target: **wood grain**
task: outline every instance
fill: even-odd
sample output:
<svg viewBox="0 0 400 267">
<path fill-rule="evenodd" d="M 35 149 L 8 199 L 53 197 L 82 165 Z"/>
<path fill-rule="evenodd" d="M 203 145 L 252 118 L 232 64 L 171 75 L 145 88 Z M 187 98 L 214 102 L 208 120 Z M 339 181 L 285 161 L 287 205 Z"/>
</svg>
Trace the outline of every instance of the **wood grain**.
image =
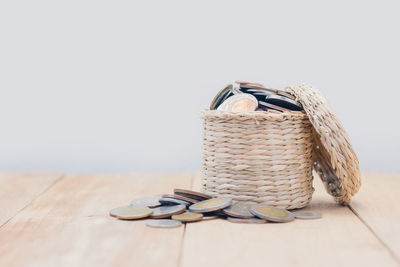
<svg viewBox="0 0 400 267">
<path fill-rule="evenodd" d="M 123 221 L 109 216 L 108 213 L 111 208 L 127 204 L 135 197 L 161 193 L 171 193 L 174 187 L 190 188 L 192 174 L 164 175 L 127 174 L 129 175 L 79 176 L 67 176 L 22 211 L 0 229 L 0 266 L 152 266 L 176 266 L 178 263 L 184 230 L 184 227 L 169 229 L 157 229 L 144 226 L 146 221 Z"/>
<path fill-rule="evenodd" d="M 360 217 L 393 253 L 400 263 L 400 175 L 388 175 L 369 173 L 363 173 L 363 185 L 359 193 L 353 198 L 351 205 L 352 208 Z"/>
<path fill-rule="evenodd" d="M 318 220 L 297 220 L 293 222 L 284 224 L 277 224 L 271 223 L 263 225 L 234 224 L 221 219 L 199 223 L 187 224 L 183 248 L 181 266 L 188 266 L 317 266 L 398 266 L 395 260 L 389 252 L 349 208 L 337 205 L 325 191 L 317 178 L 315 183 L 316 189 L 312 203 L 306 210 L 317 211 L 323 213 L 323 218 Z M 194 190 L 198 189 L 199 183 L 194 181 Z"/>
<path fill-rule="evenodd" d="M 0 174 L 0 226 L 16 215 L 19 211 L 25 207 L 62 177 L 62 174 L 56 173 L 14 173 L 4 172 Z"/>
</svg>

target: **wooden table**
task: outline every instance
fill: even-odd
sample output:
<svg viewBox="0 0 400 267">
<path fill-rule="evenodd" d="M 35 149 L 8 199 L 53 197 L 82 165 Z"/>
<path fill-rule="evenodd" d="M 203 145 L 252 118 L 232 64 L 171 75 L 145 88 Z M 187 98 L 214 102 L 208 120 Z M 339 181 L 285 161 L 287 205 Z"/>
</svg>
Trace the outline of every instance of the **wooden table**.
<svg viewBox="0 0 400 267">
<path fill-rule="evenodd" d="M 314 182 L 316 189 L 312 203 L 307 209 L 321 212 L 324 218 L 317 220 L 297 220 L 292 223 L 255 225 L 231 223 L 221 219 L 188 224 L 179 228 L 169 229 L 146 228 L 145 221 L 122 221 L 109 216 L 108 212 L 111 208 L 127 204 L 135 197 L 170 192 L 175 188 L 191 188 L 196 190 L 200 188 L 199 174 L 133 174 L 105 175 L 67 175 L 47 173 L 1 173 L 0 178 L 0 266 L 146 266 L 344 266 L 400 266 L 400 175 L 363 174 L 363 185 L 349 207 L 337 206 L 323 188 L 319 179 Z"/>
</svg>

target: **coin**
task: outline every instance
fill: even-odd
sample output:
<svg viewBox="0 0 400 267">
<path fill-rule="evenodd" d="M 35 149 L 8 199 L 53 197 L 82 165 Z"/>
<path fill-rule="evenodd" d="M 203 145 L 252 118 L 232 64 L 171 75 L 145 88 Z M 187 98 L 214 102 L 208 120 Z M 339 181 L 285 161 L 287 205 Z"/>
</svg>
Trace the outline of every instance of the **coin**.
<svg viewBox="0 0 400 267">
<path fill-rule="evenodd" d="M 218 108 L 218 107 L 222 102 L 223 101 L 222 99 L 226 97 L 227 94 L 229 94 L 232 88 L 232 84 L 229 84 L 227 85 L 219 91 L 212 101 L 210 105 L 210 110 L 214 110 Z"/>
<path fill-rule="evenodd" d="M 235 83 L 237 83 L 241 86 L 247 86 L 245 85 L 249 86 L 253 86 L 264 87 L 262 84 L 249 82 L 245 81 L 235 81 Z"/>
<path fill-rule="evenodd" d="M 241 88 L 243 92 L 251 94 L 267 95 L 276 94 L 276 90 L 272 89 L 263 88 L 257 87 L 243 87 Z"/>
<path fill-rule="evenodd" d="M 172 219 L 175 220 L 185 222 L 193 222 L 202 220 L 203 216 L 203 214 L 199 213 L 185 212 L 180 214 L 174 215 L 173 214 Z"/>
<path fill-rule="evenodd" d="M 167 197 L 164 197 L 160 198 L 159 202 L 164 205 L 175 205 L 182 204 L 186 206 L 188 206 L 192 204 L 193 203 L 190 203 L 186 201 L 178 199 Z"/>
<path fill-rule="evenodd" d="M 163 197 L 172 198 L 182 200 L 190 203 L 193 204 L 198 202 L 198 200 L 187 197 L 180 195 L 176 194 L 172 195 L 170 194 L 166 194 L 161 197 Z"/>
<path fill-rule="evenodd" d="M 146 224 L 147 226 L 157 228 L 172 228 L 181 226 L 183 224 L 179 221 L 167 219 L 161 219 L 159 220 L 149 220 Z"/>
<path fill-rule="evenodd" d="M 175 195 L 179 195 L 193 199 L 195 199 L 200 201 L 212 198 L 212 196 L 202 193 L 194 191 L 183 189 L 174 189 L 174 191 Z"/>
<path fill-rule="evenodd" d="M 268 95 L 275 94 L 287 97 L 293 100 L 295 100 L 295 96 L 292 95 L 284 91 L 280 90 L 267 88 L 263 87 L 247 86 L 243 86 L 241 91 L 252 94 L 256 94 L 263 95 L 261 94 Z"/>
<path fill-rule="evenodd" d="M 138 198 L 131 201 L 131 205 L 138 206 L 146 206 L 150 208 L 161 206 L 161 204 L 158 200 L 162 197 L 159 195 L 153 195 L 155 196 L 150 196 Z"/>
<path fill-rule="evenodd" d="M 293 213 L 295 218 L 298 219 L 318 219 L 322 217 L 322 214 L 317 212 L 298 211 L 297 211 L 295 212 L 291 212 Z"/>
<path fill-rule="evenodd" d="M 117 217 L 118 210 L 119 211 L 125 209 L 131 206 L 122 206 L 120 207 L 114 208 L 109 211 L 109 215 L 113 217 Z"/>
<path fill-rule="evenodd" d="M 293 100 L 296 100 L 295 96 L 292 95 L 287 92 L 281 90 L 277 90 L 277 94 L 280 95 L 287 97 Z"/>
<path fill-rule="evenodd" d="M 177 205 L 162 206 L 157 208 L 153 208 L 153 212 L 151 216 L 149 217 L 156 219 L 161 218 L 165 218 L 170 217 L 173 215 L 182 213 L 186 210 L 186 206 L 181 204 Z"/>
<path fill-rule="evenodd" d="M 259 101 L 259 105 L 266 108 L 265 110 L 271 109 L 276 110 L 281 112 L 288 111 L 290 112 L 291 110 L 278 106 L 268 103 L 267 103 L 263 101 Z"/>
<path fill-rule="evenodd" d="M 267 221 L 262 219 L 256 218 L 243 218 L 227 217 L 227 220 L 234 223 L 239 223 L 256 224 L 262 224 L 267 223 Z"/>
<path fill-rule="evenodd" d="M 300 111 L 303 109 L 301 104 L 298 102 L 290 98 L 283 96 L 275 94 L 275 95 L 267 95 L 264 101 L 268 103 L 291 110 L 296 111 Z"/>
<path fill-rule="evenodd" d="M 243 93 L 244 94 L 240 94 L 234 95 L 226 99 L 217 109 L 217 110 L 230 112 L 228 111 L 239 112 L 245 112 L 254 111 L 256 110 L 258 106 L 258 102 L 256 98 L 252 95 Z"/>
<path fill-rule="evenodd" d="M 214 198 L 206 200 L 205 200 L 192 205 L 189 208 L 190 211 L 201 213 L 215 211 L 223 209 L 231 205 L 232 201 L 232 199 L 228 198 Z"/>
<path fill-rule="evenodd" d="M 250 209 L 250 205 L 242 202 L 239 202 L 232 204 L 230 207 L 223 209 L 223 212 L 228 215 L 233 217 L 244 218 L 254 218 L 254 215 L 250 212 L 249 207 Z"/>
<path fill-rule="evenodd" d="M 174 194 L 173 197 L 175 198 L 189 202 L 193 204 L 199 202 L 199 200 L 184 196 L 178 194 Z"/>
<path fill-rule="evenodd" d="M 134 219 L 138 219 L 147 217 L 152 214 L 153 211 L 149 208 L 144 206 L 138 206 L 128 205 L 130 206 L 125 206 L 117 208 L 114 209 L 110 211 L 110 215 L 116 217 L 120 219 L 127 219 L 125 220 Z"/>
<path fill-rule="evenodd" d="M 286 210 L 274 207 L 268 206 L 264 204 L 260 204 L 253 206 L 250 208 L 250 212 L 254 215 L 262 219 L 265 219 L 269 221 L 278 222 L 288 222 L 294 220 L 294 215 L 290 212 Z"/>
</svg>

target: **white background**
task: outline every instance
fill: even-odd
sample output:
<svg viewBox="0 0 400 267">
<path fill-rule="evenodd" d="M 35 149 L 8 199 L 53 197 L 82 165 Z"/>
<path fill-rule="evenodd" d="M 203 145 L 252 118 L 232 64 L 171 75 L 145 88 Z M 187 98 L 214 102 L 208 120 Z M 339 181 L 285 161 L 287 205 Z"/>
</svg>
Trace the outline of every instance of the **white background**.
<svg viewBox="0 0 400 267">
<path fill-rule="evenodd" d="M 208 106 L 215 93 L 227 83 L 237 79 L 261 82 L 268 86 L 278 88 L 303 82 L 311 83 L 324 93 L 344 124 L 359 157 L 362 171 L 400 172 L 399 151 L 400 90 L 399 85 L 400 46 L 399 29 L 400 21 L 398 1 L 169 1 L 0 1 L 0 170 L 14 171 L 33 170 L 94 173 L 135 171 L 170 172 L 194 171 L 201 168 L 201 121 L 199 117 L 200 110 Z"/>
</svg>

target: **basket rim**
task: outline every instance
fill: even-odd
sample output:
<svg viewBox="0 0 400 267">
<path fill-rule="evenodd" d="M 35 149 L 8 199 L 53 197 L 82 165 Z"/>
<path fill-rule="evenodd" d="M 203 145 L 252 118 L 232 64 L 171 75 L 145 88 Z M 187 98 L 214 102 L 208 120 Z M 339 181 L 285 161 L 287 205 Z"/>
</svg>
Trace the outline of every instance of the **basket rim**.
<svg viewBox="0 0 400 267">
<path fill-rule="evenodd" d="M 292 119 L 290 120 L 297 119 L 301 120 L 304 119 L 309 119 L 306 113 L 302 111 L 285 111 L 281 112 L 277 111 L 267 111 L 237 112 L 225 111 L 205 109 L 201 111 L 200 116 L 203 119 L 221 119 L 228 120 L 232 119 L 239 120 L 247 120 L 251 119 L 262 120 L 285 120 Z"/>
</svg>

